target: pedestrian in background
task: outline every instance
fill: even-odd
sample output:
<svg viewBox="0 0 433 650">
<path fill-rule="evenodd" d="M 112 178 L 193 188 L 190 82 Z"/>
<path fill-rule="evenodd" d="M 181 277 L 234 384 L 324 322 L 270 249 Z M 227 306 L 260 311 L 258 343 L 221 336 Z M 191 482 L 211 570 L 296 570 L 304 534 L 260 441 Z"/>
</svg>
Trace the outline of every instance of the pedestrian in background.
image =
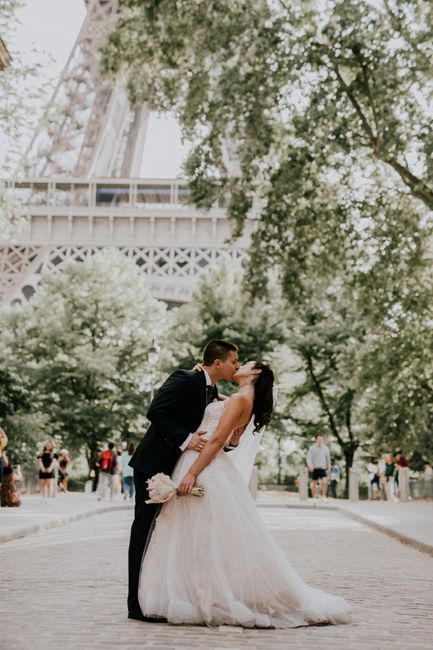
<svg viewBox="0 0 433 650">
<path fill-rule="evenodd" d="M 21 504 L 20 496 L 16 489 L 14 478 L 14 470 L 5 452 L 3 452 L 3 460 L 4 464 L 3 469 L 3 474 L 0 491 L 0 502 L 2 507 L 19 507 Z"/>
<path fill-rule="evenodd" d="M 8 441 L 6 434 L 2 428 L 0 426 L 0 483 L 1 483 L 3 471 L 4 463 L 4 451 L 7 445 Z"/>
<path fill-rule="evenodd" d="M 371 458 L 369 463 L 367 466 L 367 470 L 369 473 L 368 498 L 370 500 L 374 500 L 380 498 L 380 471 L 379 462 L 376 458 Z"/>
<path fill-rule="evenodd" d="M 53 444 L 51 441 L 47 441 L 44 446 L 42 454 L 37 457 L 39 470 L 40 492 L 43 499 L 48 499 L 52 498 L 53 494 L 54 468 L 55 461 Z"/>
<path fill-rule="evenodd" d="M 339 467 L 334 460 L 331 463 L 331 471 L 330 482 L 331 496 L 335 499 L 337 499 L 337 488 L 340 481 L 341 476 L 341 472 Z"/>
<path fill-rule="evenodd" d="M 385 467 L 384 480 L 385 478 L 385 490 L 386 500 L 390 501 L 394 500 L 394 489 L 395 465 L 392 454 L 388 453 L 384 455 Z"/>
<path fill-rule="evenodd" d="M 92 456 L 90 469 L 89 478 L 92 479 L 92 492 L 97 492 L 99 480 L 101 457 L 102 452 L 100 449 L 96 449 L 95 454 Z"/>
<path fill-rule="evenodd" d="M 129 462 L 135 450 L 135 446 L 134 443 L 130 442 L 126 451 L 122 455 L 121 464 L 121 468 L 123 480 L 123 485 L 124 499 L 133 499 L 135 489 L 133 475 L 133 468 L 129 466 Z"/>
<path fill-rule="evenodd" d="M 58 460 L 58 482 L 59 490 L 64 492 L 68 492 L 68 467 L 70 460 L 68 450 L 64 449 L 60 453 Z"/>
<path fill-rule="evenodd" d="M 322 485 L 321 490 L 322 494 L 322 498 L 325 498 L 327 493 L 327 478 L 331 468 L 330 453 L 329 448 L 324 443 L 323 435 L 317 435 L 315 444 L 311 445 L 307 453 L 307 463 L 310 473 L 312 473 L 312 485 L 311 490 L 313 499 L 317 497 L 317 481 L 321 479 Z"/>
<path fill-rule="evenodd" d="M 123 454 L 123 447 L 118 445 L 117 450 L 117 461 L 116 466 L 114 470 L 113 477 L 113 494 L 114 498 L 121 499 L 122 487 L 121 465 Z"/>
<path fill-rule="evenodd" d="M 113 498 L 113 477 L 117 464 L 117 458 L 114 449 L 114 444 L 110 442 L 107 449 L 101 453 L 99 480 L 98 489 L 98 500 L 109 498 Z"/>
</svg>

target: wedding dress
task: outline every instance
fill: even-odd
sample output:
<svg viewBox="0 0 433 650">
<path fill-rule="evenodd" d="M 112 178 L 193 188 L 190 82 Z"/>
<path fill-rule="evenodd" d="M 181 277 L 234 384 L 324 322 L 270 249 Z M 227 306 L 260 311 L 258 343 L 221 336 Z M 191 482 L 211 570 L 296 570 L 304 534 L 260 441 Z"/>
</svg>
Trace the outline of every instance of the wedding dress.
<svg viewBox="0 0 433 650">
<path fill-rule="evenodd" d="M 143 560 L 140 575 L 139 600 L 143 615 L 151 617 L 162 617 L 174 624 L 196 624 L 241 626 L 246 628 L 264 627 L 286 628 L 317 624 L 349 622 L 351 607 L 340 597 L 331 595 L 306 585 L 290 565 L 260 517 L 243 477 L 230 458 L 231 452 L 220 451 L 198 477 L 198 483 L 204 486 L 206 495 L 174 498 L 162 506 Z M 224 406 L 224 400 L 208 404 L 199 430 L 207 430 L 208 439 L 214 433 Z M 196 451 L 187 450 L 181 456 L 172 475 L 174 483 L 179 483 L 198 455 Z"/>
</svg>

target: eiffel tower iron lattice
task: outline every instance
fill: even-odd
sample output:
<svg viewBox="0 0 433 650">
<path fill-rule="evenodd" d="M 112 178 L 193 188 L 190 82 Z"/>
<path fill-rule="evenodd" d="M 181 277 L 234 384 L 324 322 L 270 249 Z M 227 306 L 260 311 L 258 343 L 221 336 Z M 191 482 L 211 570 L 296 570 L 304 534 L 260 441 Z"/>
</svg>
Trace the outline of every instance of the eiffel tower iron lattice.
<svg viewBox="0 0 433 650">
<path fill-rule="evenodd" d="M 187 204 L 188 189 L 182 181 L 140 179 L 149 115 L 147 106 L 130 107 L 125 89 L 120 82 L 112 82 L 100 77 L 98 65 L 98 45 L 116 11 L 116 0 L 85 0 L 87 13 L 71 53 L 37 132 L 31 142 L 26 158 L 25 175 L 5 182 L 10 193 L 20 200 L 28 220 L 28 228 L 0 247 L 0 300 L 9 302 L 29 298 L 37 287 L 42 271 L 59 272 L 71 261 L 81 261 L 101 248 L 115 247 L 134 260 L 148 279 L 149 286 L 154 296 L 172 302 L 181 303 L 190 299 L 199 272 L 223 254 L 244 260 L 254 220 L 249 220 L 244 236 L 233 245 L 228 244 L 230 228 L 223 209 L 215 208 L 207 212 L 197 210 Z"/>
</svg>

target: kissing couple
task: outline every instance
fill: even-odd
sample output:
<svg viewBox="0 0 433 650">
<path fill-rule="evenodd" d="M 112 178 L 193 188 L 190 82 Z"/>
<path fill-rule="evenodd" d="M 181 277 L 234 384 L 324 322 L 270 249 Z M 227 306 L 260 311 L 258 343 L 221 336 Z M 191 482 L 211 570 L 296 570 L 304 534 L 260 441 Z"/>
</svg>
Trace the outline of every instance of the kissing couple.
<svg viewBox="0 0 433 650">
<path fill-rule="evenodd" d="M 136 490 L 135 518 L 132 524 L 129 551 L 128 617 L 137 620 L 165 621 L 174 624 L 242 626 L 248 628 L 290 628 L 299 626 L 349 622 L 351 608 L 343 599 L 306 585 L 293 569 L 261 519 L 248 487 L 261 430 L 270 422 L 272 416 L 274 375 L 272 369 L 261 361 L 251 361 L 239 366 L 237 346 L 226 341 L 213 340 L 206 345 L 199 370 L 176 370 L 163 384 L 150 405 L 147 416 L 151 424 L 131 459 Z M 181 497 L 172 499 L 160 506 L 149 502 L 148 480 L 158 473 L 170 475 Z M 236 382 L 240 389 L 229 398 L 219 395 L 216 383 L 221 380 Z M 197 481 L 205 490 L 200 498 L 190 495 Z"/>
</svg>

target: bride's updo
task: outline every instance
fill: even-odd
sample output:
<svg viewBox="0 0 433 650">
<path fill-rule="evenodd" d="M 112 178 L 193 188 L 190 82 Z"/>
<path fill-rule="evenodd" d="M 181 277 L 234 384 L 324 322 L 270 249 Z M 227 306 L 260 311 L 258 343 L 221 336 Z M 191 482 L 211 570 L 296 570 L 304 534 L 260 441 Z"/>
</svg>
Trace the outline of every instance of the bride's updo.
<svg viewBox="0 0 433 650">
<path fill-rule="evenodd" d="M 273 394 L 274 374 L 271 368 L 267 365 L 260 361 L 256 361 L 254 365 L 254 369 L 260 369 L 261 371 L 254 383 L 254 402 L 253 406 L 254 424 L 254 432 L 258 432 L 271 421 L 274 404 Z"/>
</svg>

